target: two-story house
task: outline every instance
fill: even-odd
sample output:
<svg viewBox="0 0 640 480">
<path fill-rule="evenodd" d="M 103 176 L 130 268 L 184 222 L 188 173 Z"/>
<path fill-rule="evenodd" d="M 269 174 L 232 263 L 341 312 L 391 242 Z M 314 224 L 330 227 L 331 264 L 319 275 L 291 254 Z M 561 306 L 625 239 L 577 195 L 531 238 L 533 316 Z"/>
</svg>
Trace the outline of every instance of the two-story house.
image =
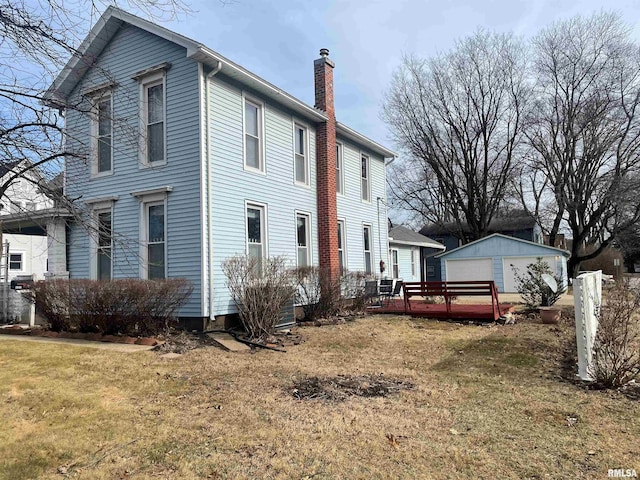
<svg viewBox="0 0 640 480">
<path fill-rule="evenodd" d="M 395 153 L 335 120 L 333 74 L 334 64 L 324 48 L 314 63 L 315 103 L 312 107 L 200 43 L 113 7 L 108 8 L 48 91 L 50 103 L 66 109 L 67 146 L 77 154 L 66 161 L 65 194 L 86 207 L 86 223 L 98 227 L 93 229 L 74 221 L 67 230 L 67 263 L 70 277 L 101 279 L 132 277 L 151 279 L 183 277 L 191 281 L 195 290 L 180 315 L 197 327 L 210 320 L 220 320 L 235 311 L 221 266 L 224 260 L 235 255 L 267 256 L 286 255 L 293 266 L 319 265 L 338 273 L 342 268 L 376 274 L 380 259 L 388 263 L 385 193 L 385 164 Z"/>
</svg>

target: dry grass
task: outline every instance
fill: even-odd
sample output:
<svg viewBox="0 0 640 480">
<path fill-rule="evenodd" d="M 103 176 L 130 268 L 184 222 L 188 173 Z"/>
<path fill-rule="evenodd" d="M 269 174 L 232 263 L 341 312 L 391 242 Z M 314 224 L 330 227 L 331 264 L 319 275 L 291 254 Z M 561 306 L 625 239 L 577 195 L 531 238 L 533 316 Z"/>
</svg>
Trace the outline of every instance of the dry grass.
<svg viewBox="0 0 640 480">
<path fill-rule="evenodd" d="M 342 325 L 304 328 L 306 342 L 283 353 L 268 351 L 245 354 L 227 353 L 212 347 L 191 351 L 177 360 L 164 360 L 150 352 L 125 354 L 58 345 L 7 341 L 0 342 L 0 479 L 61 478 L 59 468 L 71 478 L 109 479 L 120 478 L 350 478 L 605 478 L 609 468 L 640 468 L 640 404 L 616 393 L 586 390 L 561 378 L 564 352 L 572 333 L 570 327 L 533 324 L 489 328 L 394 317 L 368 317 Z M 414 388 L 379 397 L 352 396 L 344 401 L 297 400 L 293 394 L 295 382 L 307 377 L 368 376 L 378 375 L 414 384 Z M 566 417 L 578 419 L 571 427 Z"/>
</svg>

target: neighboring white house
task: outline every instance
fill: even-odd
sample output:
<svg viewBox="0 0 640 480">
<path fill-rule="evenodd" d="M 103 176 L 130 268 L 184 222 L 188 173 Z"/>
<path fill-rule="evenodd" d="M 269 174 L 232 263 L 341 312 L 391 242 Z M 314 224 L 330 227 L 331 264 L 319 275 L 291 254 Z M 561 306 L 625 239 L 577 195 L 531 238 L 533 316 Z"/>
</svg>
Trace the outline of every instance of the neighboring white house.
<svg viewBox="0 0 640 480">
<path fill-rule="evenodd" d="M 41 191 L 40 186 L 44 180 L 36 170 L 30 170 L 10 182 L 15 172 L 22 172 L 25 163 L 19 162 L 7 164 L 0 165 L 0 184 L 10 181 L 5 194 L 0 200 L 0 223 L 3 217 L 19 215 L 29 215 L 37 211 L 53 207 L 53 201 Z M 47 237 L 43 235 L 33 235 L 6 233 L 2 234 L 2 244 L 9 244 L 8 266 L 8 282 L 19 275 L 33 275 L 35 279 L 44 279 L 44 274 L 47 270 Z"/>
<path fill-rule="evenodd" d="M 204 45 L 114 7 L 107 9 L 48 91 L 49 102 L 59 108 L 80 104 L 93 112 L 88 116 L 71 107 L 66 111 L 67 148 L 88 154 L 88 158 L 67 158 L 65 193 L 87 209 L 85 225 L 69 222 L 66 250 L 58 242 L 71 278 L 187 278 L 194 286 L 193 294 L 179 314 L 196 329 L 235 311 L 221 266 L 228 257 L 245 254 L 259 258 L 284 254 L 293 266 L 321 265 L 338 276 L 341 268 L 378 275 L 380 260 L 389 263 L 386 218 L 386 163 L 395 153 L 337 121 L 334 103 L 333 62 L 325 48 L 313 63 L 315 102 L 312 107 Z M 88 224 L 97 226 L 90 235 L 84 227 Z"/>
</svg>

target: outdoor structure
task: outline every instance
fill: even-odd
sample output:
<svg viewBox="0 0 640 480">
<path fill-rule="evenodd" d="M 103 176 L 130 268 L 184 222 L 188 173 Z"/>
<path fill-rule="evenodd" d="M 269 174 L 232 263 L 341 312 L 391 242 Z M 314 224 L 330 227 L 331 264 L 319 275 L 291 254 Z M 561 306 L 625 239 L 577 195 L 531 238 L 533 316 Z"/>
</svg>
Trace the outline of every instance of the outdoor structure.
<svg viewBox="0 0 640 480">
<path fill-rule="evenodd" d="M 389 267 L 387 272 L 389 277 L 402 279 L 406 282 L 414 282 L 421 281 L 424 277 L 426 269 L 426 259 L 445 250 L 445 246 L 423 235 L 403 226 L 397 226 L 389 229 Z"/>
<path fill-rule="evenodd" d="M 544 243 L 544 238 L 542 231 L 535 218 L 529 215 L 517 213 L 507 217 L 494 218 L 489 225 L 489 233 L 498 233 L 507 236 L 521 239 L 540 244 Z M 471 235 L 469 228 L 464 228 L 465 241 L 461 240 L 455 223 L 440 225 L 427 225 L 420 230 L 421 234 L 431 237 L 437 242 L 445 246 L 447 251 L 451 251 L 469 242 L 478 240 Z M 426 277 L 422 279 L 425 281 L 444 280 L 444 276 L 441 270 L 441 262 L 437 259 L 432 257 L 426 259 Z"/>
<path fill-rule="evenodd" d="M 90 152 L 87 161 L 70 158 L 66 165 L 65 195 L 79 199 L 85 210 L 84 225 L 72 221 L 68 229 L 68 270 L 71 278 L 187 278 L 194 286 L 193 294 L 179 314 L 194 328 L 202 328 L 209 320 L 221 320 L 235 311 L 221 266 L 226 258 L 247 254 L 258 259 L 285 254 L 294 266 L 321 265 L 337 275 L 341 268 L 377 275 L 380 259 L 388 263 L 385 193 L 386 187 L 386 163 L 395 153 L 336 121 L 334 106 L 333 62 L 324 48 L 314 63 L 315 107 L 307 105 L 204 45 L 113 7 L 109 7 L 48 91 L 49 103 L 60 106 L 83 104 L 94 112 L 91 118 L 71 108 L 67 109 L 68 148 Z"/>
<path fill-rule="evenodd" d="M 516 285 L 514 271 L 514 267 L 524 274 L 528 265 L 536 262 L 537 258 L 541 258 L 548 263 L 553 272 L 561 278 L 564 287 L 568 286 L 567 261 L 570 253 L 564 250 L 500 234 L 494 234 L 435 256 L 440 262 L 441 270 L 445 281 L 494 281 L 499 292 L 516 292 Z"/>
</svg>

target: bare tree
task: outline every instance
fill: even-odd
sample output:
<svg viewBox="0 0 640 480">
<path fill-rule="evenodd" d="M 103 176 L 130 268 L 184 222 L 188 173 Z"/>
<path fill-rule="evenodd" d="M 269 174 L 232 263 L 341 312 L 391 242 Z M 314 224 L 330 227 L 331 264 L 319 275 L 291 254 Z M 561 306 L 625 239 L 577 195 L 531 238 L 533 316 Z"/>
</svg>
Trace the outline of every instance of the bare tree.
<svg viewBox="0 0 640 480">
<path fill-rule="evenodd" d="M 0 0 L 0 171 L 6 173 L 0 183 L 0 200 L 8 204 L 7 191 L 19 179 L 30 182 L 38 182 L 38 187 L 46 192 L 49 188 L 49 180 L 61 171 L 65 157 L 82 155 L 82 152 L 67 150 L 62 140 L 64 120 L 61 112 L 46 99 L 45 92 L 69 58 L 80 54 L 77 49 L 91 22 L 109 5 L 118 2 L 105 0 L 36 0 L 29 2 Z M 181 0 L 126 0 L 127 7 L 156 20 L 171 17 L 187 9 Z M 90 109 L 85 104 L 64 106 L 88 114 Z M 31 175 L 32 170 L 38 170 L 42 175 Z"/>
<path fill-rule="evenodd" d="M 395 163 L 395 168 L 389 176 L 389 186 L 396 205 L 403 205 L 425 222 L 441 225 L 451 222 L 455 223 L 458 236 L 462 238 L 468 234 L 476 238 L 486 236 L 490 222 L 502 204 L 508 184 L 514 174 L 514 161 L 518 156 L 521 145 L 523 111 L 527 94 L 525 76 L 525 52 L 522 42 L 510 35 L 481 32 L 459 42 L 452 51 L 430 60 L 407 57 L 394 77 L 383 107 L 383 115 L 399 148 L 407 157 Z"/>
<path fill-rule="evenodd" d="M 554 208 L 549 232 L 551 245 L 565 222 L 573 236 L 572 254 L 569 263 L 570 275 L 578 272 L 581 261 L 596 257 L 614 240 L 617 234 L 627 230 L 640 220 L 640 200 L 637 194 L 640 183 L 640 126 L 638 115 L 640 104 L 640 52 L 637 44 L 631 40 L 628 29 L 617 15 L 609 13 L 599 13 L 587 18 L 579 17 L 557 23 L 542 31 L 534 40 L 534 74 L 538 82 L 534 93 L 535 101 L 527 127 L 527 138 L 536 155 L 532 168 L 542 171 L 553 196 Z"/>
</svg>

